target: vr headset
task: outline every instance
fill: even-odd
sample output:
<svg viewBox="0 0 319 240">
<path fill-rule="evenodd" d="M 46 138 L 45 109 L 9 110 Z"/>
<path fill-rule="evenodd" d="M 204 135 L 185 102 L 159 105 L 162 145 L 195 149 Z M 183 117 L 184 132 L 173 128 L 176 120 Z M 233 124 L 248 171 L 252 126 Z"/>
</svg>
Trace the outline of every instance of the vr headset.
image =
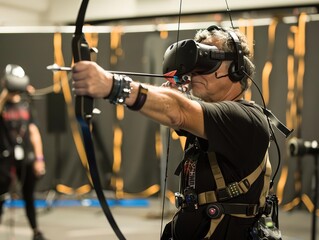
<svg viewBox="0 0 319 240">
<path fill-rule="evenodd" d="M 29 78 L 25 73 L 22 67 L 18 65 L 10 64 L 8 64 L 5 69 L 3 78 L 2 79 L 4 83 L 4 87 L 10 92 L 26 92 L 26 89 L 29 84 Z"/>
<path fill-rule="evenodd" d="M 193 74 L 207 74 L 215 72 L 221 65 L 222 61 L 227 60 L 236 60 L 236 54 L 231 52 L 225 52 L 219 49 L 215 46 L 208 45 L 199 43 L 191 39 L 187 39 L 174 43 L 169 46 L 164 54 L 163 65 L 163 73 L 167 75 L 173 71 L 178 78 L 179 83 L 183 84 L 184 75 Z"/>
</svg>

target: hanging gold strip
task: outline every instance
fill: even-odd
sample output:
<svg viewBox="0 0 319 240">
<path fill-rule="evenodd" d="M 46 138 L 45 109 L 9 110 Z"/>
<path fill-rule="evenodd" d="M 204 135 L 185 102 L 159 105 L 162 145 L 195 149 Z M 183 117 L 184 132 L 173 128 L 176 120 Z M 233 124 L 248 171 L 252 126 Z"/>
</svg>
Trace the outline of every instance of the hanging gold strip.
<svg viewBox="0 0 319 240">
<path fill-rule="evenodd" d="M 267 58 L 262 74 L 262 94 L 263 94 L 266 106 L 268 106 L 269 102 L 270 95 L 269 80 L 270 75 L 272 71 L 272 61 L 274 46 L 276 29 L 278 22 L 276 18 L 273 18 L 271 24 L 269 25 L 268 32 L 268 49 Z"/>
<path fill-rule="evenodd" d="M 112 171 L 113 175 L 111 178 L 111 187 L 115 190 L 115 194 L 117 198 L 124 198 L 124 183 L 123 178 L 120 177 L 119 173 L 121 168 L 122 158 L 122 148 L 123 134 L 119 122 L 123 120 L 125 116 L 124 114 L 125 112 L 123 105 L 115 105 L 115 123 L 113 127 L 113 162 Z M 110 36 L 110 49 L 111 51 L 110 56 L 110 60 L 111 68 L 115 68 L 115 67 L 118 62 L 118 57 L 122 56 L 123 52 L 121 46 L 121 39 L 123 31 L 121 26 L 117 26 L 112 29 Z"/>
<path fill-rule="evenodd" d="M 81 161 L 86 170 L 86 175 L 87 173 L 90 183 L 91 179 L 88 168 L 88 164 L 83 143 L 79 131 L 77 122 L 75 116 L 74 108 L 73 107 L 71 91 L 69 85 L 67 72 L 63 71 L 58 71 L 54 73 L 55 85 L 60 85 L 56 83 L 61 81 L 62 90 L 67 109 L 68 118 L 70 122 L 70 125 L 74 142 Z M 61 66 L 65 66 L 62 50 L 62 40 L 61 33 L 54 33 L 54 57 L 55 63 Z M 54 87 L 55 91 L 58 91 L 59 87 Z M 66 189 L 62 188 L 64 190 Z"/>
<path fill-rule="evenodd" d="M 305 46 L 307 14 L 301 13 L 298 20 L 298 26 L 291 26 L 290 31 L 295 35 L 294 40 L 289 34 L 287 44 L 289 49 L 293 49 L 294 56 L 289 55 L 287 59 L 288 83 L 287 106 L 286 119 L 286 123 L 288 127 L 295 129 L 297 139 L 301 137 L 302 112 L 303 106 L 303 85 L 305 69 L 305 63 L 304 59 L 305 53 Z M 283 207 L 284 210 L 290 210 L 299 205 L 301 201 L 304 203 L 308 210 L 311 209 L 311 205 L 312 203 L 309 197 L 305 193 L 301 196 L 296 196 L 291 202 L 286 203 Z M 297 159 L 293 159 L 297 162 L 297 168 L 293 174 L 294 180 L 294 189 L 297 195 L 300 195 L 302 190 L 301 173 L 301 160 L 299 156 Z M 286 181 L 288 176 L 288 160 L 286 157 L 285 165 L 282 169 L 284 174 L 280 178 L 278 186 L 281 186 L 277 190 L 277 194 L 282 198 Z"/>
<path fill-rule="evenodd" d="M 305 71 L 305 62 L 306 36 L 306 32 L 307 14 L 303 13 L 301 13 L 298 20 L 298 34 L 296 48 L 296 53 L 298 60 L 297 83 L 297 92 L 298 102 L 297 100 L 298 108 L 298 116 L 297 120 L 299 121 L 297 123 L 299 127 L 300 129 L 302 125 L 302 112 L 304 99 L 303 96 L 304 77 Z M 308 209 L 311 209 L 311 204 L 312 206 L 312 211 L 316 211 L 313 208 L 313 203 L 310 204 L 308 200 L 307 202 L 306 199 L 308 198 L 302 197 L 302 201 Z M 301 159 L 298 159 L 300 163 L 299 165 L 300 167 L 300 175 L 301 173 L 302 165 Z M 300 193 L 302 187 L 301 176 L 300 178 L 300 184 L 299 182 Z M 304 197 L 308 194 L 303 194 Z M 301 139 L 301 132 L 299 136 Z"/>
<path fill-rule="evenodd" d="M 287 58 L 287 65 L 288 87 L 287 99 L 286 116 L 286 122 L 287 126 L 291 129 L 296 129 L 296 122 L 294 122 L 294 119 L 296 119 L 296 113 L 297 115 L 296 106 L 295 89 L 294 60 L 294 56 L 290 53 Z M 285 157 L 284 160 L 282 168 L 281 173 L 277 186 L 277 194 L 279 202 L 280 205 L 283 200 L 284 190 L 289 174 L 288 163 L 289 158 Z M 294 43 L 294 39 L 293 35 L 288 33 L 287 39 L 287 43 L 288 49 L 292 52 L 294 48 L 295 44 Z M 296 201 L 300 202 L 300 198 L 293 200 L 295 205 Z M 291 207 L 287 207 L 288 209 Z"/>
</svg>

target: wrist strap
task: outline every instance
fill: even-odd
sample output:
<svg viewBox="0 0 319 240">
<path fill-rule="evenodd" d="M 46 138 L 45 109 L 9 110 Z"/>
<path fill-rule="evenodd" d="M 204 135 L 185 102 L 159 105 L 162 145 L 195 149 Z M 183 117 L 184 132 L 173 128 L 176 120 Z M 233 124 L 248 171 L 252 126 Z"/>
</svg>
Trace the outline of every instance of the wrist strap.
<svg viewBox="0 0 319 240">
<path fill-rule="evenodd" d="M 38 161 L 44 161 L 44 157 L 43 156 L 41 157 L 36 157 L 35 160 Z"/>
<path fill-rule="evenodd" d="M 131 90 L 130 84 L 132 81 L 133 80 L 129 77 L 125 75 L 115 74 L 113 74 L 113 85 L 109 96 L 108 96 L 104 99 L 109 99 L 110 103 L 115 104 L 125 104 L 125 100 L 128 96 L 129 97 Z"/>
<path fill-rule="evenodd" d="M 147 98 L 148 89 L 142 86 L 144 85 L 140 84 L 138 90 L 138 94 L 136 100 L 132 106 L 127 106 L 130 110 L 137 111 L 139 111 L 144 105 Z"/>
</svg>

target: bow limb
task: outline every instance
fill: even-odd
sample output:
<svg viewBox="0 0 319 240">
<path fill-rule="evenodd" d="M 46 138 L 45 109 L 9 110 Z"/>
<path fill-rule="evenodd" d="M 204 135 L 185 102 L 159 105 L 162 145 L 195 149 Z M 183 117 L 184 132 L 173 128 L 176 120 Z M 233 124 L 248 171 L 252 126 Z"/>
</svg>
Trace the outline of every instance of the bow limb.
<svg viewBox="0 0 319 240">
<path fill-rule="evenodd" d="M 120 230 L 113 216 L 109 206 L 103 193 L 97 166 L 91 132 L 90 129 L 90 121 L 93 115 L 93 104 L 94 106 L 93 98 L 86 96 L 75 96 L 75 109 L 76 117 L 80 125 L 82 132 L 86 155 L 88 162 L 91 177 L 94 188 L 103 211 L 113 230 L 119 240 L 125 240 L 124 236 Z M 89 0 L 83 0 L 80 7 L 76 22 L 76 27 L 75 32 L 73 36 L 72 43 L 72 50 L 73 54 L 74 62 L 85 60 L 90 61 L 90 49 L 84 34 L 82 30 L 83 28 L 85 15 L 87 7 Z"/>
</svg>

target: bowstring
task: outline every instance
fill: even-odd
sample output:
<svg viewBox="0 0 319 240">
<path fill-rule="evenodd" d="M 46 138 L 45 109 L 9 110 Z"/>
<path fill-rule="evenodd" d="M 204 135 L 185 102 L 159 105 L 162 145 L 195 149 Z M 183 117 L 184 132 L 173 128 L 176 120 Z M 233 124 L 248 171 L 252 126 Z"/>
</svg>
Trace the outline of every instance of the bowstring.
<svg viewBox="0 0 319 240">
<path fill-rule="evenodd" d="M 228 13 L 231 24 L 231 26 L 234 30 L 235 29 L 233 23 L 232 16 L 231 15 L 231 11 L 229 7 L 228 2 L 229 1 L 225 0 L 226 8 L 227 13 Z"/>
<path fill-rule="evenodd" d="M 165 206 L 166 190 L 167 186 L 168 170 L 168 161 L 169 157 L 170 143 L 170 128 L 168 128 L 167 141 L 166 158 L 165 174 L 164 181 L 164 190 L 162 198 L 162 203 L 161 220 L 161 227 L 160 234 L 161 234 L 163 229 L 164 213 Z"/>
<path fill-rule="evenodd" d="M 165 173 L 164 182 L 164 190 L 162 198 L 162 205 L 161 218 L 161 222 L 160 235 L 162 234 L 163 228 L 164 214 L 165 206 L 166 190 L 167 186 L 168 170 L 168 164 L 170 145 L 170 139 L 171 141 L 170 132 L 170 128 L 168 128 L 167 140 L 166 159 Z M 180 28 L 181 18 L 182 4 L 183 0 L 180 0 L 179 9 L 178 20 L 177 33 L 177 37 L 176 41 L 178 44 L 179 38 Z M 175 64 L 176 66 L 177 53 L 175 56 Z M 176 52 L 178 48 L 177 46 L 176 50 Z"/>
</svg>

